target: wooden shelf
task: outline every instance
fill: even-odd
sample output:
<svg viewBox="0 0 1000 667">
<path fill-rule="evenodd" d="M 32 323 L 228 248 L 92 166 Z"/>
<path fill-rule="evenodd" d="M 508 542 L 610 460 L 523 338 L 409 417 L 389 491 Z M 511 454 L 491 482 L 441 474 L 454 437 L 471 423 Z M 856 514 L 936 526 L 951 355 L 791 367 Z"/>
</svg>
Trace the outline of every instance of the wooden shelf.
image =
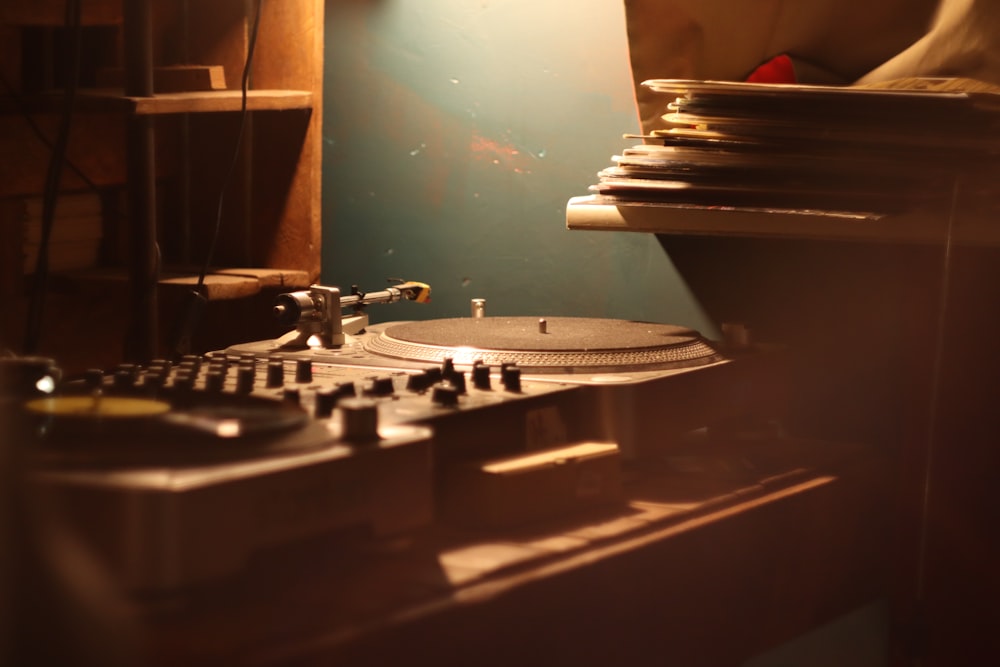
<svg viewBox="0 0 1000 667">
<path fill-rule="evenodd" d="M 242 92 L 238 90 L 225 90 L 159 94 L 149 97 L 124 97 L 120 92 L 96 91 L 80 92 L 81 107 L 104 111 L 114 111 L 139 115 L 158 115 L 188 113 L 203 113 L 240 111 L 242 104 Z M 253 111 L 274 111 L 312 108 L 312 92 L 297 90 L 251 90 L 247 96 L 247 109 Z"/>
<path fill-rule="evenodd" d="M 278 288 L 290 290 L 304 289 L 310 285 L 309 274 L 301 269 L 259 268 L 216 268 L 206 275 L 202 291 L 210 302 L 245 298 L 259 293 L 265 288 Z M 101 268 L 62 274 L 61 279 L 74 284 L 101 288 L 114 287 L 126 289 L 129 278 L 125 269 Z M 198 271 L 173 268 L 167 268 L 162 271 L 159 282 L 160 293 L 168 296 L 170 292 L 186 293 L 197 285 Z"/>
<path fill-rule="evenodd" d="M 76 105 L 77 111 L 147 115 L 160 115 L 190 113 L 236 112 L 241 110 L 242 94 L 240 90 L 207 91 L 157 94 L 151 97 L 126 97 L 120 91 L 79 91 Z M 313 96 L 311 92 L 298 90 L 254 90 L 248 92 L 247 109 L 251 111 L 273 111 L 311 109 L 313 105 Z M 0 94 L 0 114 L 43 113 L 57 113 L 62 107 L 62 96 L 58 93 L 27 96 L 17 102 L 8 96 Z"/>
<path fill-rule="evenodd" d="M 80 173 L 67 170 L 62 185 L 67 191 L 84 190 L 93 182 L 104 198 L 102 244 L 117 268 L 54 273 L 49 284 L 54 299 L 61 299 L 60 323 L 46 332 L 41 350 L 68 366 L 108 366 L 125 359 L 140 361 L 160 352 L 177 303 L 197 284 L 197 270 L 176 271 L 176 263 L 201 254 L 210 240 L 208 230 L 191 222 L 217 216 L 220 180 L 233 157 L 242 105 L 241 74 L 246 65 L 253 16 L 243 1 L 177 4 L 174 0 L 93 0 L 82 9 L 86 31 L 80 80 L 87 86 L 77 91 L 67 159 Z M 198 352 L 219 348 L 242 336 L 266 337 L 272 334 L 257 312 L 274 292 L 302 289 L 319 279 L 321 228 L 320 205 L 323 37 L 323 0 L 289 0 L 261 5 L 258 51 L 246 108 L 255 113 L 230 181 L 213 263 L 223 266 L 253 266 L 259 268 L 212 270 L 201 291 L 214 303 L 206 310 L 207 326 L 197 337 Z M 0 10 L 0 64 L 11 89 L 0 94 L 0 198 L 42 195 L 52 150 L 22 116 L 30 116 L 46 136 L 56 137 L 64 100 L 58 35 L 65 23 L 64 0 L 37 0 Z M 5 328 L 17 333 L 27 316 L 24 282 L 32 279 L 19 271 L 0 271 L 0 293 L 15 295 L 17 322 Z M 191 66 L 214 70 L 208 82 L 171 83 L 156 74 Z M 154 259 L 162 249 L 164 271 L 158 276 Z M 74 344 L 62 344 L 67 331 L 74 331 Z M 20 243 L 11 243 L 20 270 Z M 122 338 L 121 349 L 107 342 Z"/>
<path fill-rule="evenodd" d="M 996 205 L 982 205 L 978 208 L 966 207 L 953 215 L 942 207 L 927 207 L 903 213 L 876 213 L 809 210 L 788 210 L 657 203 L 607 203 L 594 195 L 570 198 L 566 211 L 566 222 L 569 229 L 599 231 L 623 231 L 680 235 L 770 237 L 870 242 L 941 243 L 947 239 L 950 231 L 952 241 L 988 245 L 1000 245 L 1000 226 L 996 225 Z"/>
</svg>

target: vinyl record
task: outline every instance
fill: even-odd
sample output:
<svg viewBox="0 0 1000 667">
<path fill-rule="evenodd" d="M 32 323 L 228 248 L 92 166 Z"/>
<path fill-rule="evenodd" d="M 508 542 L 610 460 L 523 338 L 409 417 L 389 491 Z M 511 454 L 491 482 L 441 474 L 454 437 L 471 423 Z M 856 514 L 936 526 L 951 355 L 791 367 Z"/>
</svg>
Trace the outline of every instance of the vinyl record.
<svg viewBox="0 0 1000 667">
<path fill-rule="evenodd" d="M 307 414 L 297 405 L 258 397 L 200 392 L 174 392 L 163 390 L 152 396 L 139 392 L 68 392 L 27 401 L 23 405 L 25 413 L 34 419 L 39 446 L 38 453 L 46 462 L 67 464 L 94 463 L 117 465 L 180 464 L 251 457 L 276 453 L 285 447 L 276 435 L 301 428 L 307 421 Z"/>
</svg>

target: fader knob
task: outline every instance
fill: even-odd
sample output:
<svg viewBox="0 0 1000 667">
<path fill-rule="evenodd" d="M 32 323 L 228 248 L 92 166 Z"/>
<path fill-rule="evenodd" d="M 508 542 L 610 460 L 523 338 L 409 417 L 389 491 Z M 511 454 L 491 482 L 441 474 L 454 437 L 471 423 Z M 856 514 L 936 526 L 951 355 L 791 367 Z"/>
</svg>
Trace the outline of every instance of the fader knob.
<svg viewBox="0 0 1000 667">
<path fill-rule="evenodd" d="M 513 392 L 521 392 L 521 369 L 515 364 L 511 363 L 509 364 L 504 364 L 501 369 L 501 381 L 506 390 Z"/>
<path fill-rule="evenodd" d="M 102 369 L 94 368 L 86 370 L 84 374 L 84 383 L 89 389 L 99 388 L 103 385 L 104 373 Z"/>
<path fill-rule="evenodd" d="M 433 385 L 436 380 L 429 374 L 425 371 L 408 375 L 406 388 L 410 391 L 419 392 L 425 391 Z"/>
<path fill-rule="evenodd" d="M 446 378 L 447 382 L 451 384 L 459 394 L 466 394 L 466 379 L 464 374 L 459 372 L 455 371 Z"/>
<path fill-rule="evenodd" d="M 228 370 L 228 366 L 222 362 L 214 360 L 209 362 L 207 372 L 215 372 L 222 373 L 224 376 Z"/>
<path fill-rule="evenodd" d="M 153 390 L 162 388 L 165 384 L 169 373 L 161 367 L 150 367 L 147 371 L 144 377 L 144 386 L 149 389 Z"/>
<path fill-rule="evenodd" d="M 285 388 L 282 395 L 284 401 L 292 404 L 296 405 L 300 404 L 301 400 L 301 394 L 299 388 Z"/>
<path fill-rule="evenodd" d="M 206 375 L 206 391 L 217 393 L 222 391 L 225 380 L 225 372 L 217 368 L 211 368 Z"/>
<path fill-rule="evenodd" d="M 151 362 L 147 369 L 147 383 L 150 376 L 160 379 L 160 385 L 168 379 L 173 365 L 171 361 L 162 359 L 156 359 Z"/>
<path fill-rule="evenodd" d="M 318 419 L 326 418 L 330 417 L 337 402 L 339 397 L 336 392 L 336 389 L 322 389 L 315 392 L 314 399 L 314 416 Z"/>
<path fill-rule="evenodd" d="M 354 382 L 349 381 L 337 385 L 335 392 L 338 396 L 338 400 L 345 398 L 353 398 L 357 394 Z"/>
<path fill-rule="evenodd" d="M 193 390 L 195 377 L 195 373 L 189 369 L 180 368 L 175 372 L 173 386 L 177 389 L 183 391 Z"/>
<path fill-rule="evenodd" d="M 147 365 L 147 377 L 150 375 L 156 375 L 164 378 L 168 376 L 172 366 L 172 362 L 165 359 L 154 359 Z"/>
<path fill-rule="evenodd" d="M 208 362 L 209 368 L 217 368 L 224 372 L 227 372 L 229 367 L 229 359 L 224 355 L 216 355 L 208 357 Z"/>
<path fill-rule="evenodd" d="M 297 383 L 304 384 L 312 382 L 313 377 L 311 360 L 307 359 L 300 359 L 296 361 L 296 371 L 295 380 Z"/>
<path fill-rule="evenodd" d="M 187 355 L 183 355 L 181 359 L 180 366 L 193 368 L 196 370 L 200 368 L 202 362 L 202 358 L 198 355 L 189 354 Z"/>
<path fill-rule="evenodd" d="M 237 371 L 236 390 L 238 394 L 250 394 L 253 390 L 255 382 L 255 378 L 256 366 L 248 365 L 250 366 L 240 366 Z"/>
<path fill-rule="evenodd" d="M 266 384 L 267 388 L 277 388 L 282 386 L 284 382 L 284 365 L 282 360 L 278 359 L 273 359 L 268 361 L 267 367 Z"/>
<path fill-rule="evenodd" d="M 136 364 L 128 363 L 122 363 L 117 366 L 113 376 L 114 378 L 114 385 L 119 388 L 128 388 L 135 384 L 139 374 L 139 368 Z"/>
<path fill-rule="evenodd" d="M 378 439 L 378 411 L 376 403 L 370 399 L 351 398 L 340 401 L 339 406 L 341 419 L 342 437 L 346 442 L 370 442 Z"/>
<path fill-rule="evenodd" d="M 473 384 L 476 389 L 485 390 L 491 389 L 491 384 L 490 367 L 478 360 L 472 368 L 472 376 Z"/>
<path fill-rule="evenodd" d="M 134 384 L 134 376 L 131 371 L 124 369 L 119 369 L 114 372 L 113 381 L 114 387 L 120 389 L 126 389 L 132 387 Z"/>
<path fill-rule="evenodd" d="M 394 394 L 394 388 L 393 379 L 390 377 L 380 377 L 372 379 L 370 384 L 366 389 L 366 393 L 373 396 L 388 396 Z"/>
<path fill-rule="evenodd" d="M 456 369 L 451 358 L 445 358 L 441 368 L 442 377 L 445 381 L 453 384 L 460 394 L 466 393 L 466 384 L 464 374 Z"/>
<path fill-rule="evenodd" d="M 435 386 L 432 395 L 432 402 L 443 407 L 452 407 L 458 405 L 459 394 L 458 390 L 452 384 L 442 384 Z"/>
</svg>

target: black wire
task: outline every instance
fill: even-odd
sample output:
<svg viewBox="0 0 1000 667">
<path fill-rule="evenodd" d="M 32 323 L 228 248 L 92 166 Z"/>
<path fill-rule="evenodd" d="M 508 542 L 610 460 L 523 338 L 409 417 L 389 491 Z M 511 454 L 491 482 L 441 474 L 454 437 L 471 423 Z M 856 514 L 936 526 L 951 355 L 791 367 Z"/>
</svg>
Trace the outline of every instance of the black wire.
<svg viewBox="0 0 1000 667">
<path fill-rule="evenodd" d="M 263 0 L 257 0 L 241 82 L 241 105 L 238 131 L 232 159 L 221 184 L 214 227 L 207 252 L 195 286 L 190 292 L 188 301 L 176 325 L 172 349 L 175 358 L 189 351 L 191 337 L 196 329 L 207 300 L 202 291 L 207 273 L 211 266 L 221 229 L 226 192 L 238 165 L 248 112 L 248 93 L 250 76 L 256 44 Z"/>
<path fill-rule="evenodd" d="M 39 140 L 50 150 L 54 150 L 54 144 L 38 125 L 32 114 L 27 108 L 23 100 L 7 78 L 0 71 L 0 83 L 19 113 Z M 98 194 L 102 194 L 100 189 L 72 160 L 64 159 L 65 166 L 74 172 L 88 188 Z"/>
<path fill-rule="evenodd" d="M 211 265 L 221 228 L 226 191 L 238 165 L 246 121 L 248 113 L 247 104 L 249 81 L 257 37 L 263 0 L 259 0 L 256 4 L 255 13 L 248 44 L 247 54 L 241 80 L 241 107 L 239 127 L 232 159 L 222 183 L 219 195 L 216 220 L 208 251 L 197 282 L 196 290 L 200 290 L 203 285 L 207 273 Z"/>
<path fill-rule="evenodd" d="M 63 108 L 59 129 L 49 162 L 43 197 L 41 235 L 36 263 L 33 286 L 25 328 L 24 351 L 28 355 L 36 352 L 41 334 L 45 297 L 49 272 L 48 258 L 50 241 L 62 172 L 65 165 L 68 142 L 79 78 L 80 60 L 82 45 L 82 0 L 68 0 L 66 6 L 66 24 L 71 45 L 66 54 L 66 76 Z"/>
</svg>

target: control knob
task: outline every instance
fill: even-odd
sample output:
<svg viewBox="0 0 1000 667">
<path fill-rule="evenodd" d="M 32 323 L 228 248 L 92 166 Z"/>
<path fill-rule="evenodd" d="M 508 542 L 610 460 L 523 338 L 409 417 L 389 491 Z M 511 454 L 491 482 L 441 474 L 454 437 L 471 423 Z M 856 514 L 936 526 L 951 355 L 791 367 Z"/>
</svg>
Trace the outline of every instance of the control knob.
<svg viewBox="0 0 1000 667">
<path fill-rule="evenodd" d="M 456 387 L 450 384 L 446 383 L 435 386 L 432 395 L 432 403 L 445 407 L 455 407 L 458 403 L 459 393 Z"/>
<path fill-rule="evenodd" d="M 490 367 L 484 364 L 481 360 L 477 360 L 472 368 L 472 376 L 473 384 L 476 389 L 485 390 L 491 389 L 491 382 Z"/>
<path fill-rule="evenodd" d="M 372 399 L 354 398 L 341 400 L 339 405 L 341 420 L 341 431 L 342 439 L 349 442 L 371 442 L 379 439 L 378 430 L 378 411 L 376 403 Z"/>
<path fill-rule="evenodd" d="M 313 377 L 312 370 L 312 362 L 308 359 L 300 359 L 296 361 L 296 369 L 295 382 L 302 384 L 306 384 L 312 382 Z"/>
<path fill-rule="evenodd" d="M 506 390 L 513 392 L 521 392 L 521 370 L 516 364 L 510 363 L 502 364 L 501 371 L 501 381 Z"/>
<path fill-rule="evenodd" d="M 371 379 L 370 384 L 366 387 L 365 392 L 367 395 L 374 396 L 388 396 L 394 394 L 394 388 L 393 379 L 390 377 L 378 377 Z"/>
<path fill-rule="evenodd" d="M 267 364 L 266 387 L 271 388 L 277 388 L 282 386 L 284 382 L 284 365 L 282 360 L 278 359 L 270 359 Z"/>
<path fill-rule="evenodd" d="M 237 369 L 236 392 L 239 394 L 250 394 L 253 390 L 255 382 L 256 367 L 253 365 L 242 365 Z"/>
</svg>

